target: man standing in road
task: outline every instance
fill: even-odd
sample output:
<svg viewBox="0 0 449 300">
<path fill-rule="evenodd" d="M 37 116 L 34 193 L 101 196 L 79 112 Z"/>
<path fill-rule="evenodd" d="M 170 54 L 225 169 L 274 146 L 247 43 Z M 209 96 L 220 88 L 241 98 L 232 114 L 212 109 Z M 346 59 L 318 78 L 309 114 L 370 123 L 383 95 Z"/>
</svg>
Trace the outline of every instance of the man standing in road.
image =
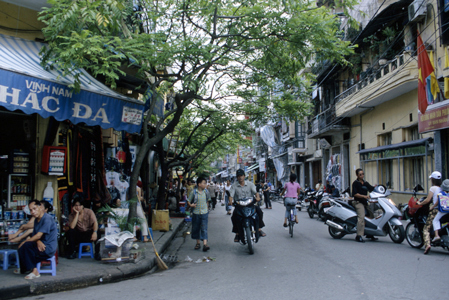
<svg viewBox="0 0 449 300">
<path fill-rule="evenodd" d="M 217 185 L 216 185 L 211 181 L 207 188 L 211 198 L 212 206 L 212 210 L 214 210 L 217 202 L 216 199 L 216 197 Z"/>
<path fill-rule="evenodd" d="M 234 198 L 237 199 L 241 199 L 247 197 L 251 197 L 255 196 L 257 202 L 260 201 L 259 193 L 256 190 L 255 185 L 251 182 L 245 180 L 245 174 L 244 170 L 240 169 L 236 171 L 237 181 L 231 186 L 229 200 L 229 205 L 231 206 Z M 255 208 L 259 218 L 259 235 L 263 237 L 267 235 L 261 230 L 265 225 L 263 221 L 263 213 L 259 206 L 255 204 Z M 234 242 L 239 242 L 238 227 L 237 222 L 238 224 L 238 217 L 236 216 L 234 211 L 231 217 L 232 222 L 233 226 L 232 232 L 236 234 Z"/>
<path fill-rule="evenodd" d="M 264 194 L 265 204 L 267 209 L 272 209 L 272 207 L 270 197 L 270 188 L 266 182 L 263 186 L 262 190 Z"/>
</svg>

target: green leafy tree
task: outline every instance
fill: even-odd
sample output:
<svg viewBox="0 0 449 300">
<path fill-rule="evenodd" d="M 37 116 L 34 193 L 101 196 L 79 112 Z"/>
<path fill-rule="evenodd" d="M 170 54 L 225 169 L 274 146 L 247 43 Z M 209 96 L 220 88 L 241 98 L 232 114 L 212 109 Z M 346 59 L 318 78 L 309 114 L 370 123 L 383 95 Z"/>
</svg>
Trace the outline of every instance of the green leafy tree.
<svg viewBox="0 0 449 300">
<path fill-rule="evenodd" d="M 136 184 L 140 169 L 148 150 L 159 142 L 177 126 L 185 109 L 195 101 L 210 103 L 228 103 L 235 113 L 249 116 L 251 121 L 264 122 L 273 114 L 278 114 L 290 119 L 300 118 L 308 112 L 308 93 L 313 78 L 309 74 L 301 72 L 315 55 L 345 64 L 345 56 L 352 52 L 351 46 L 338 38 L 337 31 L 338 18 L 334 16 L 328 6 L 341 5 L 346 8 L 352 6 L 355 0 L 342 0 L 319 7 L 312 1 L 272 0 L 268 1 L 252 0 L 237 1 L 225 0 L 171 0 L 139 1 L 139 10 L 133 11 L 132 0 L 49 0 L 50 7 L 43 11 L 40 18 L 46 25 L 43 32 L 48 45 L 43 51 L 43 65 L 50 63 L 67 74 L 76 68 L 84 68 L 95 76 L 100 75 L 114 88 L 120 75 L 125 75 L 125 69 L 132 69 L 146 81 L 151 90 L 161 93 L 170 92 L 173 96 L 173 107 L 160 119 L 148 112 L 144 120 L 142 146 L 137 156 L 130 182 L 130 198 L 136 198 Z M 131 204 L 129 219 L 135 218 L 136 206 Z M 74 90 L 79 89 L 79 78 L 75 78 Z M 148 133 L 147 123 L 152 124 L 152 135 Z M 149 112 L 155 104 L 154 100 Z"/>
</svg>

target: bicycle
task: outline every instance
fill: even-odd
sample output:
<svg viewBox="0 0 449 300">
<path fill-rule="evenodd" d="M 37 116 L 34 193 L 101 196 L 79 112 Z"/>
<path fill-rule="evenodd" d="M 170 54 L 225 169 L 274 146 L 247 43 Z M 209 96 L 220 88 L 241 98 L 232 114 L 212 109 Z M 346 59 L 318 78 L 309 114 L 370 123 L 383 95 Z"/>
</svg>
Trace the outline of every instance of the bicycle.
<svg viewBox="0 0 449 300">
<path fill-rule="evenodd" d="M 294 213 L 295 208 L 296 210 L 296 206 L 294 205 L 287 205 L 287 208 L 290 209 L 290 214 L 288 218 L 288 223 L 289 233 L 291 237 L 292 239 L 293 237 L 293 229 L 295 222 L 296 224 L 296 219 Z"/>
</svg>

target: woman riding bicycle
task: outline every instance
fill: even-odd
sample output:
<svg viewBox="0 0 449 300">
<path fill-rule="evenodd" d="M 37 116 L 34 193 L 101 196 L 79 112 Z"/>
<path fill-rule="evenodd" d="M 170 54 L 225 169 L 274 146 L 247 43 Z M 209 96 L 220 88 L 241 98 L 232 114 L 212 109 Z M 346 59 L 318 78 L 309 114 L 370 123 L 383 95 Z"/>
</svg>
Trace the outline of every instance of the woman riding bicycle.
<svg viewBox="0 0 449 300">
<path fill-rule="evenodd" d="M 297 177 L 296 174 L 291 174 L 290 177 L 290 182 L 285 183 L 284 189 L 281 194 L 282 197 L 287 190 L 286 197 L 284 202 L 284 206 L 286 206 L 285 218 L 283 226 L 287 228 L 287 220 L 290 214 L 291 205 L 292 207 L 293 205 L 293 213 L 295 217 L 295 221 L 297 225 L 298 223 L 297 212 L 295 207 L 297 202 L 298 196 L 299 192 L 300 194 L 301 189 L 300 185 L 296 182 L 295 182 Z"/>
</svg>

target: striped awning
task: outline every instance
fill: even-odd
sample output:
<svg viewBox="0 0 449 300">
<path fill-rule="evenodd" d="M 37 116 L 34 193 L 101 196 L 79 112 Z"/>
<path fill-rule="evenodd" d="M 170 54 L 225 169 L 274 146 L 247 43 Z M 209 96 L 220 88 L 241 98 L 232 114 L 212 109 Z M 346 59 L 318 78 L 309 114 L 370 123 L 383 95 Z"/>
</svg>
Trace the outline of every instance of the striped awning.
<svg viewBox="0 0 449 300">
<path fill-rule="evenodd" d="M 0 105 L 11 111 L 20 110 L 27 114 L 37 113 L 45 118 L 52 116 L 60 121 L 69 120 L 76 124 L 81 122 L 91 126 L 98 125 L 106 129 L 111 127 L 117 130 L 124 130 L 128 132 L 139 132 L 141 127 L 144 106 L 143 102 L 127 97 L 113 91 L 95 79 L 82 69 L 73 70 L 73 75 L 79 75 L 82 90 L 78 93 L 74 93 L 70 87 L 74 82 L 74 76 L 63 76 L 61 70 L 53 69 L 49 66 L 45 69 L 40 65 L 41 59 L 39 53 L 44 44 L 32 41 L 0 34 Z"/>
</svg>

